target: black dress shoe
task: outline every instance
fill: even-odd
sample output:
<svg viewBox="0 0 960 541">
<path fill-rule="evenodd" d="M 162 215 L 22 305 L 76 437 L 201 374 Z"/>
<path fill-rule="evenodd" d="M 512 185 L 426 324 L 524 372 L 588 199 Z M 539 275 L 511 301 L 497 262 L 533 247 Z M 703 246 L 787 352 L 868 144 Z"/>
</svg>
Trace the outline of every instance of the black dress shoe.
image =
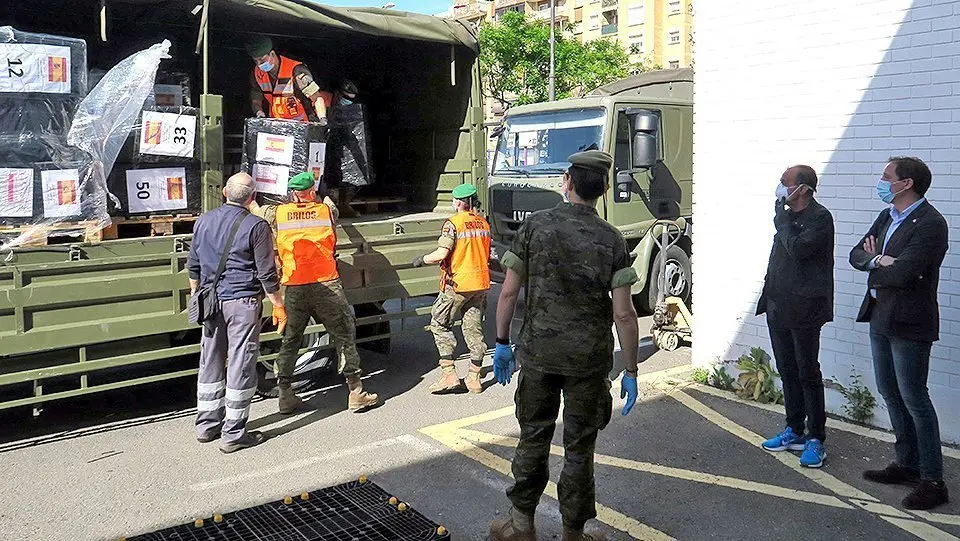
<svg viewBox="0 0 960 541">
<path fill-rule="evenodd" d="M 220 451 L 224 453 L 231 453 L 258 445 L 267 439 L 261 432 L 255 431 L 251 431 L 246 433 L 243 437 L 232 443 L 220 446 Z"/>
<path fill-rule="evenodd" d="M 896 463 L 892 463 L 882 470 L 868 470 L 863 473 L 863 478 L 869 481 L 885 484 L 896 484 L 913 485 L 920 482 L 920 476 L 918 470 L 902 466 Z"/>
<path fill-rule="evenodd" d="M 923 480 L 902 502 L 903 507 L 912 510 L 928 510 L 949 502 L 949 497 L 947 488 L 943 481 L 935 482 Z"/>
</svg>

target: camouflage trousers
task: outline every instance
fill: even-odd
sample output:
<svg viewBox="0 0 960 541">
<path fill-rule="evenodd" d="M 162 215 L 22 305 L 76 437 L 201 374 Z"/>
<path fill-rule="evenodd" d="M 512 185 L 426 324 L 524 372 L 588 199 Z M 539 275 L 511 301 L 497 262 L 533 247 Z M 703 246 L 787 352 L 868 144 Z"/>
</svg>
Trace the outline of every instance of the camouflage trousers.
<svg viewBox="0 0 960 541">
<path fill-rule="evenodd" d="M 580 530 L 586 521 L 596 517 L 595 499 L 594 454 L 598 432 L 610 422 L 612 407 L 611 385 L 606 373 L 580 377 L 575 377 L 539 372 L 525 365 L 519 373 L 515 398 L 516 414 L 520 427 L 520 438 L 512 465 L 515 484 L 506 492 L 515 508 L 532 516 L 549 479 L 550 447 L 554 433 L 562 395 L 564 400 L 563 423 L 563 443 L 565 451 L 565 460 L 558 484 L 558 497 L 564 525 Z"/>
<path fill-rule="evenodd" d="M 304 332 L 312 316 L 317 323 L 323 324 L 339 357 L 339 372 L 348 377 L 361 375 L 360 359 L 355 343 L 356 334 L 355 319 L 348 304 L 340 279 L 328 282 L 290 286 L 286 287 L 284 299 L 288 320 L 275 368 L 278 382 L 283 383 L 289 382 L 294 371 L 297 356 L 302 344 Z"/>
<path fill-rule="evenodd" d="M 453 360 L 457 341 L 453 331 L 453 326 L 458 316 L 462 316 L 462 331 L 469 350 L 471 360 L 478 365 L 482 364 L 487 347 L 484 340 L 483 331 L 483 323 L 487 300 L 487 290 L 460 294 L 450 288 L 440 292 L 433 307 L 431 315 L 431 328 L 439 354 L 441 360 Z"/>
</svg>

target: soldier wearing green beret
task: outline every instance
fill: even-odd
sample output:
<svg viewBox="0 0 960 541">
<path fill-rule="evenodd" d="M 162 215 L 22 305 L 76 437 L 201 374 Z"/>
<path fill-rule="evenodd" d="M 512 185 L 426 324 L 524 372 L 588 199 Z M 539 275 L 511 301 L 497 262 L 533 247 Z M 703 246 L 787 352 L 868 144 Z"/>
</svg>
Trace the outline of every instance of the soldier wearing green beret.
<svg viewBox="0 0 960 541">
<path fill-rule="evenodd" d="M 462 317 L 462 331 L 470 353 L 471 362 L 466 381 L 467 390 L 477 394 L 483 391 L 480 375 L 486 348 L 483 332 L 483 322 L 490 282 L 489 263 L 491 238 L 489 224 L 476 210 L 479 205 L 476 187 L 467 183 L 454 188 L 452 207 L 454 215 L 444 222 L 436 251 L 418 257 L 413 263 L 414 267 L 439 264 L 441 268 L 440 291 L 431 313 L 431 328 L 439 354 L 439 364 L 442 372 L 439 380 L 428 389 L 433 393 L 444 393 L 457 390 L 461 385 L 454 362 L 454 355 L 457 342 L 452 327 L 458 317 Z"/>
<path fill-rule="evenodd" d="M 338 217 L 337 208 L 328 197 L 318 203 L 314 174 L 307 172 L 293 176 L 287 183 L 293 197 L 292 203 L 262 207 L 253 202 L 250 210 L 268 221 L 275 230 L 278 267 L 285 290 L 284 302 L 286 309 L 287 323 L 275 365 L 279 390 L 279 410 L 281 414 L 295 413 L 303 404 L 292 390 L 292 378 L 303 335 L 311 317 L 325 327 L 338 354 L 340 372 L 344 375 L 349 391 L 347 407 L 352 410 L 368 409 L 378 404 L 378 394 L 366 392 L 361 381 L 361 360 L 356 347 L 356 322 L 344 292 L 337 267 L 336 252 L 336 225 Z"/>
<path fill-rule="evenodd" d="M 565 463 L 557 486 L 566 541 L 603 539 L 599 533 L 584 533 L 585 522 L 596 517 L 595 501 L 594 454 L 598 432 L 609 423 L 613 406 L 608 375 L 612 368 L 614 341 L 611 328 L 615 322 L 619 334 L 626 368 L 621 381 L 621 397 L 628 398 L 621 414 L 627 415 L 637 399 L 637 372 L 638 326 L 630 288 L 638 279 L 623 234 L 599 217 L 595 205 L 608 188 L 612 156 L 600 151 L 585 151 L 570 156 L 562 185 L 566 201 L 553 209 L 533 213 L 519 228 L 514 243 L 501 262 L 508 269 L 497 306 L 497 342 L 493 370 L 499 383 L 509 384 L 519 359 L 521 366 L 515 399 L 521 434 L 511 469 L 516 483 L 506 492 L 513 505 L 508 518 L 491 524 L 491 540 L 534 541 L 536 536 L 533 519 L 540 497 L 548 482 L 550 449 L 562 395 L 564 399 L 564 431 Z M 514 353 L 510 340 L 511 325 L 520 288 L 525 287 L 524 321 Z"/>
</svg>

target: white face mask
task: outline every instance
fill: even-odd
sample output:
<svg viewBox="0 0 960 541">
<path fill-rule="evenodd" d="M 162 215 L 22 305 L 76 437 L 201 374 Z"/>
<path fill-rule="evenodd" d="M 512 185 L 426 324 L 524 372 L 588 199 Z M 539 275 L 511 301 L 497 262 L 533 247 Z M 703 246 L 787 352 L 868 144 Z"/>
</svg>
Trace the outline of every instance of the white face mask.
<svg viewBox="0 0 960 541">
<path fill-rule="evenodd" d="M 453 200 L 451 204 L 451 209 L 454 213 L 458 213 L 459 212 L 459 208 L 458 204 L 456 200 Z"/>
<path fill-rule="evenodd" d="M 777 200 L 786 199 L 789 194 L 788 188 L 782 184 L 778 184 L 776 189 L 775 196 Z"/>
</svg>

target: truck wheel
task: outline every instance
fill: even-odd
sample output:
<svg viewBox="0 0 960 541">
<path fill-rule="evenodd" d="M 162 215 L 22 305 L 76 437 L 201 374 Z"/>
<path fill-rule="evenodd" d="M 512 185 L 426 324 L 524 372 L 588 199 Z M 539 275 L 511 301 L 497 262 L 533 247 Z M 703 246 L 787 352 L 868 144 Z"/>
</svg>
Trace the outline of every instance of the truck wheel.
<svg viewBox="0 0 960 541">
<path fill-rule="evenodd" d="M 299 355 L 296 360 L 293 377 L 292 386 L 295 392 L 304 392 L 310 390 L 321 375 L 335 368 L 335 362 L 336 355 L 333 349 L 324 348 L 314 351 L 309 351 Z M 266 398 L 274 398 L 280 395 L 272 361 L 259 361 L 257 365 L 258 379 L 257 394 Z M 304 335 L 301 348 L 309 347 L 330 346 L 330 336 L 325 332 Z M 279 349 L 279 342 L 274 342 L 267 346 L 262 346 L 261 354 L 277 353 Z M 308 325 L 315 325 L 315 320 L 311 318 Z M 265 327 L 264 332 L 275 329 Z"/>
<path fill-rule="evenodd" d="M 666 259 L 666 280 L 667 288 L 664 297 L 677 297 L 681 299 L 689 306 L 692 287 L 692 269 L 689 256 L 678 246 L 668 248 L 665 259 L 663 251 L 657 255 L 651 267 L 646 286 L 639 299 L 647 313 L 653 313 L 658 299 L 660 269 Z"/>
</svg>

